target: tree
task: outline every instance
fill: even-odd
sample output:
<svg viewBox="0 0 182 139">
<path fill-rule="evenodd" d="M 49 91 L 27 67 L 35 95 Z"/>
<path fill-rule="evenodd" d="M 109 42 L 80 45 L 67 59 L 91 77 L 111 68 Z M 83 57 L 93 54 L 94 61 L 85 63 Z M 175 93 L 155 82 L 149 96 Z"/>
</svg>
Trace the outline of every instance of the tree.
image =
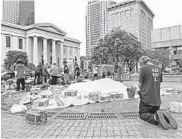
<svg viewBox="0 0 182 139">
<path fill-rule="evenodd" d="M 138 60 L 142 55 L 143 51 L 141 44 L 134 35 L 118 28 L 114 28 L 113 30 L 104 37 L 104 39 L 100 39 L 99 44 L 95 47 L 93 52 L 92 61 L 96 63 L 97 65 L 100 61 L 101 64 L 111 64 L 115 63 L 116 67 L 116 71 L 118 68 L 118 62 L 126 62 L 128 66 L 130 73 L 134 68 Z"/>
<path fill-rule="evenodd" d="M 161 68 L 163 72 L 167 66 L 171 63 L 171 61 L 170 54 L 171 56 L 170 51 L 169 49 L 165 49 L 161 48 L 161 49 L 150 50 L 146 50 L 148 51 L 144 53 L 151 58 L 153 60 L 158 60 L 159 62 L 160 64 L 161 62 Z"/>
<path fill-rule="evenodd" d="M 109 59 L 109 55 L 107 51 L 107 49 L 104 45 L 103 42 L 104 44 L 103 40 L 104 41 L 102 38 L 99 42 L 100 43 L 93 48 L 93 53 L 91 59 L 91 63 L 98 65 L 101 64 L 108 64 Z"/>
<path fill-rule="evenodd" d="M 28 57 L 26 52 L 12 50 L 13 51 L 9 50 L 11 51 L 8 51 L 6 55 L 6 60 L 5 58 L 4 63 L 7 68 L 14 64 L 15 63 L 16 63 L 18 59 L 21 59 L 26 66 L 28 63 Z"/>
</svg>

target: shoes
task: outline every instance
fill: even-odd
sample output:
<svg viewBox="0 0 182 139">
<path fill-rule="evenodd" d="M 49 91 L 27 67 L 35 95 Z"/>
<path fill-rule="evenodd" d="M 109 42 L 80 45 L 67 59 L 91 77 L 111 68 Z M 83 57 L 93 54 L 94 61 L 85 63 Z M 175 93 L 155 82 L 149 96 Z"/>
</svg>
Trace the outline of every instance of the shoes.
<svg viewBox="0 0 182 139">
<path fill-rule="evenodd" d="M 178 125 L 177 127 L 177 123 L 175 119 L 171 116 L 169 112 L 164 112 L 163 114 L 165 119 L 170 126 L 174 129 L 177 129 Z"/>
<path fill-rule="evenodd" d="M 170 129 L 169 128 L 169 127 L 168 123 L 164 117 L 163 112 L 159 111 L 157 111 L 156 114 L 156 118 L 159 124 L 166 130 Z"/>
</svg>

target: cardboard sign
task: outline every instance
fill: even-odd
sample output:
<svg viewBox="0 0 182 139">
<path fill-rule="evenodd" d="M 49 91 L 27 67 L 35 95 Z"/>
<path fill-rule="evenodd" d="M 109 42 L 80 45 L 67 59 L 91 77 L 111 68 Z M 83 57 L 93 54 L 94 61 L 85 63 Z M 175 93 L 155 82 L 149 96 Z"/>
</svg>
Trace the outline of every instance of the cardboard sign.
<svg viewBox="0 0 182 139">
<path fill-rule="evenodd" d="M 100 93 L 98 92 L 91 92 L 93 93 L 89 93 L 89 100 L 94 101 L 99 101 L 100 95 Z"/>
<path fill-rule="evenodd" d="M 76 90 L 67 90 L 64 92 L 64 96 L 67 97 L 76 97 L 78 93 L 78 91 Z"/>
</svg>

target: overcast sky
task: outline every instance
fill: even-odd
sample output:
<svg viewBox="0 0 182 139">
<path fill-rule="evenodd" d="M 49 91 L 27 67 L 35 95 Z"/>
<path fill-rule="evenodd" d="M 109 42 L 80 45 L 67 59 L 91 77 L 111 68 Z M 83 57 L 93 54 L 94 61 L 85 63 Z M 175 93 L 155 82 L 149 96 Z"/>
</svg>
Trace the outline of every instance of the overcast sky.
<svg viewBox="0 0 182 139">
<path fill-rule="evenodd" d="M 37 23 L 42 22 L 49 22 L 54 24 L 63 30 L 67 32 L 67 36 L 70 37 L 78 39 L 82 42 L 81 47 L 81 55 L 85 55 L 85 41 L 86 43 L 85 36 L 85 19 L 87 0 L 35 0 L 35 20 Z M 144 0 L 149 7 L 153 12 L 155 14 L 154 21 L 154 29 L 164 27 L 182 24 L 182 0 Z M 117 2 L 121 2 L 124 0 L 114 0 Z"/>
</svg>

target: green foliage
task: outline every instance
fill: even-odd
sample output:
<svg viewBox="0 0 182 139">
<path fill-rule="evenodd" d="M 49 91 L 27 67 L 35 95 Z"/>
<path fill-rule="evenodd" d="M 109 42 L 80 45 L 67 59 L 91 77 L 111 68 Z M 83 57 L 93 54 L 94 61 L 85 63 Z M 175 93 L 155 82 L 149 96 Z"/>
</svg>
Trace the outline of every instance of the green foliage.
<svg viewBox="0 0 182 139">
<path fill-rule="evenodd" d="M 28 63 L 28 57 L 26 52 L 12 50 L 13 51 L 9 50 L 11 51 L 8 51 L 6 55 L 6 59 L 4 61 L 5 66 L 8 67 L 9 67 L 15 63 L 16 63 L 18 59 L 21 59 L 24 64 L 27 65 Z"/>
<path fill-rule="evenodd" d="M 129 68 L 130 72 L 134 69 L 138 60 L 142 55 L 143 54 L 143 50 L 141 44 L 134 35 L 125 31 L 120 29 L 121 28 L 116 28 L 114 29 L 103 38 L 105 39 L 100 39 L 99 44 L 94 48 L 92 58 L 92 63 L 97 64 L 114 64 L 114 62 L 117 66 L 116 69 L 118 69 L 118 62 L 126 62 Z"/>
<path fill-rule="evenodd" d="M 171 63 L 170 52 L 170 50 L 168 49 L 164 49 L 160 48 L 162 49 L 148 50 L 147 51 L 146 49 L 145 54 L 151 58 L 153 60 L 158 60 L 161 65 L 161 68 L 163 72 L 167 66 Z"/>
</svg>

